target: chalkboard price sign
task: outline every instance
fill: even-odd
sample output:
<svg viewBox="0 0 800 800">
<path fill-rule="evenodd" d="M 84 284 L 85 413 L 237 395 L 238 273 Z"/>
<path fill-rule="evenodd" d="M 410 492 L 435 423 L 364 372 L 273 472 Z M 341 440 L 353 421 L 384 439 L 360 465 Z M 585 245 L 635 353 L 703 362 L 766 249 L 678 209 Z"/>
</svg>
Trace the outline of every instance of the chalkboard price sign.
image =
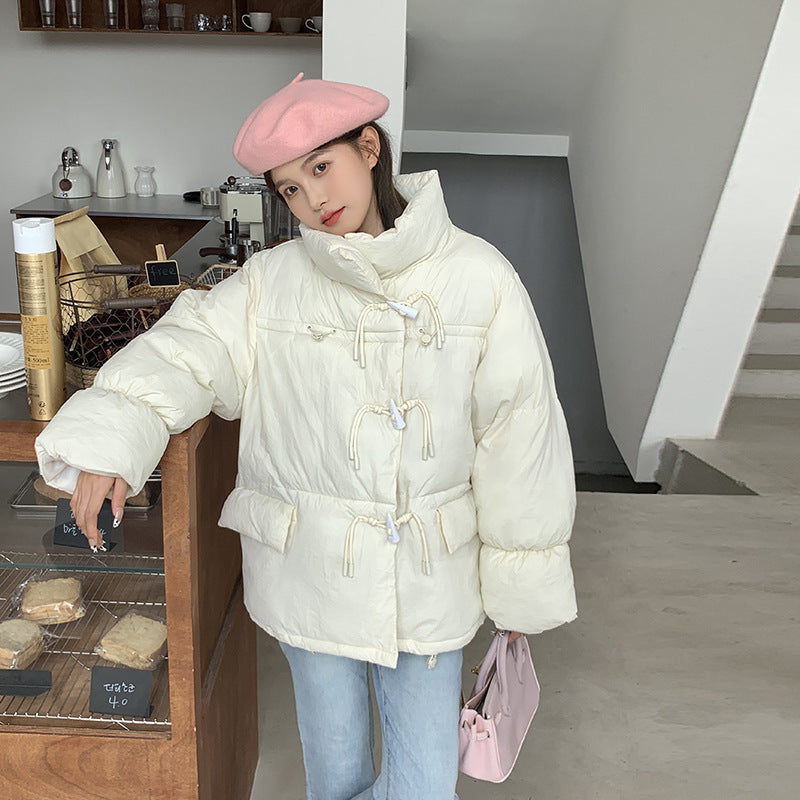
<svg viewBox="0 0 800 800">
<path fill-rule="evenodd" d="M 89 707 L 90 712 L 116 716 L 148 718 L 152 713 L 151 700 L 153 673 L 148 670 L 95 666 L 91 670 L 90 700 Z"/>
<path fill-rule="evenodd" d="M 57 499 L 56 512 L 56 520 L 54 532 L 54 544 L 59 545 L 86 549 L 90 548 L 88 541 L 77 525 L 74 515 L 70 506 L 70 500 L 66 498 Z M 106 549 L 110 550 L 117 544 L 111 540 L 114 521 L 110 501 L 105 500 L 98 516 L 98 529 L 102 534 Z M 121 533 L 121 527 L 117 527 L 115 534 Z"/>
<path fill-rule="evenodd" d="M 168 260 L 164 261 L 149 261 L 145 262 L 145 267 L 149 284 L 152 286 L 179 286 L 181 281 L 177 261 L 173 260 Z"/>
<path fill-rule="evenodd" d="M 0 695 L 25 696 L 36 696 L 52 688 L 52 673 L 48 670 L 31 670 L 1 669 L 0 674 Z"/>
</svg>

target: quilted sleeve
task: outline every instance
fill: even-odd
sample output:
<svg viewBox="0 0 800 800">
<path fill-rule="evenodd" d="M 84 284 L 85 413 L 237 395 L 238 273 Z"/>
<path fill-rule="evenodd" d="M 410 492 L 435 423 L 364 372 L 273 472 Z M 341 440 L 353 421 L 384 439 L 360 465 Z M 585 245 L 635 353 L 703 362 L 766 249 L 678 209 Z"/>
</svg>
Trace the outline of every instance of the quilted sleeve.
<svg viewBox="0 0 800 800">
<path fill-rule="evenodd" d="M 249 271 L 245 268 L 210 291 L 189 289 L 180 295 L 169 310 L 151 329 L 136 338 L 101 367 L 91 388 L 73 394 L 34 442 L 40 470 L 47 484 L 72 493 L 80 470 L 125 478 L 131 495 L 139 491 L 160 459 L 171 434 L 182 432 L 211 411 L 228 420 L 240 416 L 243 396 L 254 358 L 253 339 L 248 330 Z"/>
<path fill-rule="evenodd" d="M 472 422 L 476 445 L 472 481 L 478 512 L 478 527 L 482 543 L 480 555 L 481 592 L 485 612 L 499 628 L 534 634 L 574 620 L 577 610 L 568 543 L 574 519 L 576 501 L 573 458 L 565 419 L 556 392 L 553 373 L 546 345 L 528 293 L 509 264 L 498 293 L 495 315 L 489 326 L 474 381 L 472 396 Z"/>
</svg>

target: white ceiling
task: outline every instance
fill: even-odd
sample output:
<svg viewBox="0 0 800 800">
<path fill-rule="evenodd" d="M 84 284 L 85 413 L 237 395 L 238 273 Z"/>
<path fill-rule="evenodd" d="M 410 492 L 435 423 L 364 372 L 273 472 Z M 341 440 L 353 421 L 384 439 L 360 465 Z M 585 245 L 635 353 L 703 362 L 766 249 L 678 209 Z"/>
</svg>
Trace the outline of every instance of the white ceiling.
<svg viewBox="0 0 800 800">
<path fill-rule="evenodd" d="M 575 111 L 580 103 L 620 0 L 479 0 L 407 0 L 408 55 L 405 129 L 569 135 Z"/>
</svg>

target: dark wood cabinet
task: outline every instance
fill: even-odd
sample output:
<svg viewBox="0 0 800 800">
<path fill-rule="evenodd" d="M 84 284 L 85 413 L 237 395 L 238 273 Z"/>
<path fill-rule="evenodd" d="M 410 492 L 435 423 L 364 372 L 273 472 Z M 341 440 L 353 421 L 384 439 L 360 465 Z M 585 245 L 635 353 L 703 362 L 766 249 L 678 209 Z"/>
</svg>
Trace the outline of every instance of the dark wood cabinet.
<svg viewBox="0 0 800 800">
<path fill-rule="evenodd" d="M 296 36 L 321 38 L 319 34 L 311 32 L 303 26 L 298 34 L 283 34 L 277 20 L 281 17 L 299 17 L 305 20 L 316 15 L 322 15 L 322 0 L 186 0 L 185 31 L 168 31 L 164 0 L 160 2 L 159 31 L 144 30 L 143 26 L 140 0 L 119 0 L 119 29 L 106 29 L 103 11 L 103 0 L 82 0 L 82 25 L 80 29 L 68 27 L 65 0 L 56 0 L 56 13 L 55 28 L 42 28 L 39 0 L 17 0 L 20 30 L 27 31 L 61 32 L 66 31 L 101 32 L 111 34 L 125 32 L 178 35 L 184 34 L 229 36 L 239 34 L 251 36 Z M 217 18 L 227 13 L 232 19 L 233 31 L 196 31 L 192 29 L 192 17 L 200 12 Z M 252 11 L 268 11 L 272 13 L 272 25 L 267 33 L 258 33 L 247 30 L 242 22 L 242 15 Z"/>
</svg>

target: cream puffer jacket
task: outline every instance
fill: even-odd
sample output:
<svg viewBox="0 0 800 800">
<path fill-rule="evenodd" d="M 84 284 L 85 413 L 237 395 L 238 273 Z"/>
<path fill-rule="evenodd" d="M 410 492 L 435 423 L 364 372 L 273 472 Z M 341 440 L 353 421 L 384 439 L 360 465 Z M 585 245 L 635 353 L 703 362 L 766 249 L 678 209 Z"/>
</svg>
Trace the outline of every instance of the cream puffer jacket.
<svg viewBox="0 0 800 800">
<path fill-rule="evenodd" d="M 394 228 L 376 237 L 361 233 L 340 236 L 302 228 L 302 238 L 254 255 L 241 271 L 209 292 L 185 291 L 165 317 L 102 367 L 92 388 L 73 395 L 35 442 L 41 470 L 48 484 L 72 492 L 79 469 L 123 477 L 137 493 L 160 458 L 171 434 L 182 431 L 212 411 L 225 419 L 242 418 L 237 482 L 222 511 L 220 525 L 241 533 L 246 607 L 256 623 L 278 639 L 301 648 L 396 666 L 398 651 L 436 655 L 468 644 L 488 614 L 498 627 L 533 634 L 575 619 L 576 606 L 568 546 L 575 510 L 574 470 L 567 428 L 556 394 L 550 359 L 528 295 L 511 265 L 489 244 L 456 228 L 448 218 L 436 171 L 397 177 L 397 186 L 410 203 Z"/>
</svg>

